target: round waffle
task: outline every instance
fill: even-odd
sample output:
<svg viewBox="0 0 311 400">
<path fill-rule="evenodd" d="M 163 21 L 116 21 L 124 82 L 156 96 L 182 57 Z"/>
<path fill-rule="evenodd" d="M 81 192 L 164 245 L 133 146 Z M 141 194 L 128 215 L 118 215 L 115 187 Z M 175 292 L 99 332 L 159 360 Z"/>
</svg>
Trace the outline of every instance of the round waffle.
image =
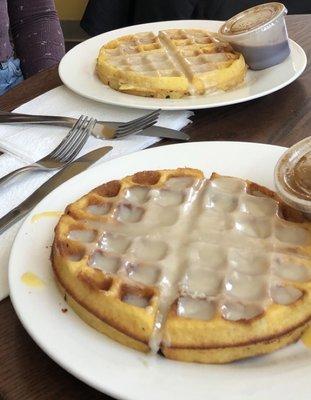
<svg viewBox="0 0 311 400">
<path fill-rule="evenodd" d="M 117 90 L 136 95 L 163 98 L 179 98 L 191 94 L 202 94 L 218 89 L 227 90 L 236 86 L 244 80 L 246 69 L 244 58 L 240 53 L 235 52 L 229 44 L 220 40 L 216 33 L 211 33 L 207 31 L 198 29 L 171 29 L 162 31 L 157 35 L 151 32 L 138 33 L 134 35 L 123 36 L 107 43 L 101 49 L 97 61 L 96 70 L 99 77 L 105 84 Z"/>
<path fill-rule="evenodd" d="M 112 181 L 98 187 L 68 207 L 56 227 L 51 259 L 57 282 L 70 306 L 91 326 L 121 343 L 141 351 L 161 351 L 166 357 L 179 360 L 212 363 L 224 363 L 238 359 L 271 352 L 298 339 L 306 328 L 311 317 L 311 223 L 300 213 L 283 204 L 273 192 L 250 181 L 214 174 L 207 180 L 199 170 L 183 168 L 174 170 L 150 171 L 141 172 L 117 181 Z"/>
</svg>

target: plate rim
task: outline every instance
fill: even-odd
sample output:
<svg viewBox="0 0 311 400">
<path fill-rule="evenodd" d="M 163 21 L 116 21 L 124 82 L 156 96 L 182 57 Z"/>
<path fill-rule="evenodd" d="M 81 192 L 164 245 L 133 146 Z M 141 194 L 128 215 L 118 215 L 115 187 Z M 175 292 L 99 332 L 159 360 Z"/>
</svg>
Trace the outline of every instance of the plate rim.
<svg viewBox="0 0 311 400">
<path fill-rule="evenodd" d="M 120 28 L 103 33 L 90 38 L 82 42 L 67 52 L 60 62 L 58 68 L 58 72 L 62 83 L 72 91 L 85 98 L 105 104 L 141 109 L 149 109 L 151 110 L 159 108 L 159 104 L 143 104 L 143 97 L 126 94 L 130 97 L 128 101 L 122 100 L 105 98 L 99 99 L 98 96 L 93 95 L 82 90 L 67 82 L 65 69 L 66 64 L 79 47 L 87 46 L 90 41 L 113 34 L 124 34 L 135 27 L 140 28 L 146 26 L 147 30 L 149 25 L 176 23 L 181 22 L 186 24 L 191 23 L 215 23 L 220 24 L 225 21 L 211 20 L 169 20 L 167 21 L 151 22 L 149 23 L 133 25 L 126 27 Z M 201 104 L 168 105 L 164 104 L 160 107 L 163 110 L 172 110 L 202 109 L 215 108 L 242 103 L 266 96 L 279 90 L 289 85 L 297 79 L 304 72 L 307 65 L 307 57 L 303 48 L 295 41 L 290 38 L 289 39 L 290 46 L 300 53 L 302 66 L 300 70 L 296 71 L 289 79 L 282 82 L 278 85 L 264 91 L 243 97 L 227 101 L 219 101 L 210 105 L 208 103 L 208 95 L 207 98 L 207 103 Z M 131 101 L 131 100 L 136 99 L 138 103 Z M 120 93 L 121 97 L 126 93 Z M 114 89 L 108 88 L 109 89 L 115 91 Z M 156 99 L 159 100 L 166 100 L 164 99 Z"/>
<path fill-rule="evenodd" d="M 104 168 L 107 163 L 114 163 L 123 159 L 136 157 L 134 153 L 128 155 L 110 160 L 105 163 L 100 164 L 81 173 L 73 177 L 55 189 L 39 202 L 26 218 L 17 234 L 13 244 L 9 262 L 9 282 L 11 301 L 18 317 L 24 328 L 39 347 L 53 360 L 57 363 L 59 367 L 63 368 L 78 379 L 101 392 L 120 399 L 129 400 L 133 400 L 133 397 L 122 394 L 117 390 L 113 390 L 109 387 L 101 385 L 95 381 L 91 381 L 86 378 L 79 372 L 79 368 L 68 365 L 68 360 L 63 360 L 57 352 L 56 356 L 49 347 L 47 347 L 41 337 L 37 335 L 36 331 L 29 326 L 25 317 L 23 316 L 16 299 L 16 292 L 11 290 L 14 286 L 14 272 L 13 258 L 17 246 L 24 229 L 29 225 L 32 217 L 40 207 L 42 203 L 52 196 L 55 191 L 62 190 L 59 188 L 69 185 L 71 181 L 76 180 L 84 174 L 94 174 Z M 183 143 L 161 146 L 140 151 L 139 153 L 157 152 L 164 149 L 164 151 L 173 146 L 172 151 L 176 147 L 188 147 L 192 145 L 196 146 L 209 145 L 215 145 L 219 146 L 225 144 L 228 146 L 233 145 L 238 147 L 241 145 L 248 147 L 271 147 L 280 149 L 281 151 L 285 151 L 286 147 L 273 144 L 269 144 L 253 142 L 233 141 L 205 141 L 203 142 L 197 142 Z"/>
</svg>

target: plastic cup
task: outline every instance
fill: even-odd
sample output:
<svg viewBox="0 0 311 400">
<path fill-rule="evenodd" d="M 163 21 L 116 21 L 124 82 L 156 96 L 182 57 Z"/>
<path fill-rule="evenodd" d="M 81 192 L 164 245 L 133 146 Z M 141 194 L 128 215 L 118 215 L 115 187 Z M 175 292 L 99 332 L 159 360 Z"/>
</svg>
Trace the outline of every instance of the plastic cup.
<svg viewBox="0 0 311 400">
<path fill-rule="evenodd" d="M 282 3 L 272 2 L 253 7 L 234 16 L 224 23 L 219 30 L 219 34 L 222 39 L 230 43 L 236 51 L 242 53 L 250 69 L 259 70 L 267 68 L 280 63 L 286 59 L 290 53 L 285 17 L 287 10 Z"/>
<path fill-rule="evenodd" d="M 277 192 L 281 199 L 286 203 L 294 208 L 304 212 L 307 216 L 311 218 L 311 138 L 309 137 L 299 142 L 287 150 L 280 159 L 275 167 L 274 176 L 274 180 Z"/>
</svg>

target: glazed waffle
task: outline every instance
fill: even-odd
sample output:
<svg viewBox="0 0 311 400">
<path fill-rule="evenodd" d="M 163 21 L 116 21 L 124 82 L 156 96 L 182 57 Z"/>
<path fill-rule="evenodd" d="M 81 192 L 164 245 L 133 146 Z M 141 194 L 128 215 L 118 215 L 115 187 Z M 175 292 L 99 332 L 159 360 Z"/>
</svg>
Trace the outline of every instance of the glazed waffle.
<svg viewBox="0 0 311 400">
<path fill-rule="evenodd" d="M 166 357 L 179 360 L 212 363 L 221 363 L 270 352 L 297 340 L 308 325 L 311 315 L 311 225 L 302 214 L 283 204 L 273 192 L 254 183 L 235 178 L 215 175 L 206 180 L 200 170 L 184 169 L 142 172 L 118 181 L 112 181 L 100 186 L 68 207 L 56 227 L 52 253 L 52 263 L 57 281 L 69 304 L 90 325 L 117 341 L 141 351 L 161 351 Z"/>
<path fill-rule="evenodd" d="M 158 36 L 150 32 L 139 33 L 118 38 L 106 44 L 101 48 L 97 62 L 96 70 L 99 77 L 104 83 L 119 91 L 137 95 L 165 98 L 178 98 L 192 94 L 203 94 L 218 89 L 227 90 L 236 86 L 244 80 L 246 69 L 245 61 L 242 55 L 234 51 L 229 44 L 221 41 L 215 33 L 197 29 L 172 29 L 159 32 Z"/>
</svg>

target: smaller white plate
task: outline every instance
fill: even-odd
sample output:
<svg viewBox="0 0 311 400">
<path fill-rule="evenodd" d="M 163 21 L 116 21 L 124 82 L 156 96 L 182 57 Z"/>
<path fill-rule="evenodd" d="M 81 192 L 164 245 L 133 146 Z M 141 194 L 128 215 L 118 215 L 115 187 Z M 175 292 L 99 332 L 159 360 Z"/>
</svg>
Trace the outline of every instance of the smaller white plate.
<svg viewBox="0 0 311 400">
<path fill-rule="evenodd" d="M 217 92 L 206 95 L 185 97 L 181 99 L 160 99 L 136 96 L 116 91 L 105 85 L 99 80 L 95 72 L 96 59 L 100 49 L 104 44 L 118 37 L 139 32 L 152 31 L 156 33 L 160 30 L 172 28 L 199 28 L 217 32 L 222 23 L 221 21 L 196 20 L 183 20 L 179 21 L 168 21 L 136 25 L 104 33 L 79 44 L 66 54 L 59 65 L 59 75 L 64 84 L 77 93 L 90 99 L 109 104 L 135 108 L 173 110 L 212 108 L 248 101 L 274 92 L 288 85 L 300 76 L 306 66 L 307 60 L 304 50 L 295 42 L 290 40 L 291 55 L 279 65 L 260 71 L 254 71 L 248 70 L 245 82 L 240 86 L 228 92 Z"/>
</svg>

